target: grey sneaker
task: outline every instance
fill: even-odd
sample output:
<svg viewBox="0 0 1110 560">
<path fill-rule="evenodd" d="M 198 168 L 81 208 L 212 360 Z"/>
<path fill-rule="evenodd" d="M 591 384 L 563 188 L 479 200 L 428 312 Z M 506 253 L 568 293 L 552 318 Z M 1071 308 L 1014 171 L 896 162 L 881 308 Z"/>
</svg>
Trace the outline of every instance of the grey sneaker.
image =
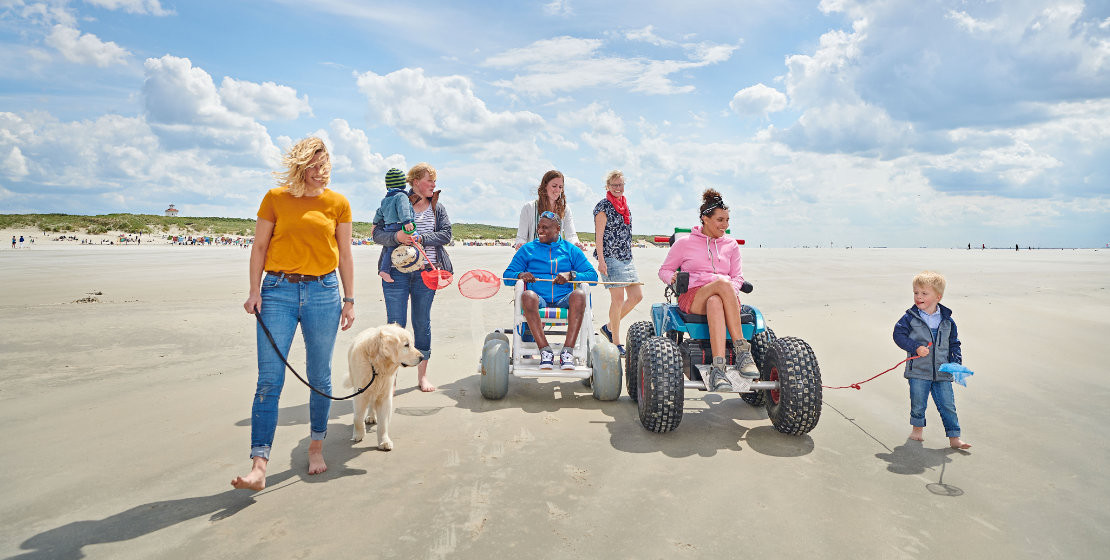
<svg viewBox="0 0 1110 560">
<path fill-rule="evenodd" d="M 540 358 L 539 369 L 553 369 L 554 353 L 549 346 L 545 348 L 540 351 Z"/>
<path fill-rule="evenodd" d="M 714 357 L 712 366 L 710 370 L 709 377 L 707 385 L 712 391 L 729 392 L 733 391 L 733 387 L 725 375 L 725 368 L 728 366 L 724 357 Z"/>
<path fill-rule="evenodd" d="M 755 363 L 751 354 L 751 346 L 750 342 L 746 340 L 734 342 L 734 349 L 736 352 L 736 366 L 741 376 L 751 379 L 756 379 L 760 378 L 760 373 Z"/>
</svg>

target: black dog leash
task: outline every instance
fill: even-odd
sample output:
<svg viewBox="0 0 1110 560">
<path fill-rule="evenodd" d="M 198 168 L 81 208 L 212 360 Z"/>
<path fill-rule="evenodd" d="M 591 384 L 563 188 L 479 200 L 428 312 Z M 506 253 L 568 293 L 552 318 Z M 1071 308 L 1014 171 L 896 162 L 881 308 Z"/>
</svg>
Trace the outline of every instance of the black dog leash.
<svg viewBox="0 0 1110 560">
<path fill-rule="evenodd" d="M 368 390 L 376 378 L 376 371 L 371 363 L 372 376 L 370 381 L 363 387 L 356 392 L 350 395 L 342 397 L 335 397 L 325 393 L 313 386 L 296 371 L 288 362 L 279 349 L 271 333 L 261 318 L 259 312 L 253 313 L 258 323 L 262 328 L 272 347 L 282 360 L 285 366 L 304 384 L 314 392 L 329 399 L 338 401 L 350 399 Z"/>
</svg>

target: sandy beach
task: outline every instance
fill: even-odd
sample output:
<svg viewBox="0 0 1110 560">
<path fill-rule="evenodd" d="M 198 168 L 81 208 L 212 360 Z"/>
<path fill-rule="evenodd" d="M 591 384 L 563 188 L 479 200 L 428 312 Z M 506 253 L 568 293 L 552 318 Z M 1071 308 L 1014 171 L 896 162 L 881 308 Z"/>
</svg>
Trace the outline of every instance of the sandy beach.
<svg viewBox="0 0 1110 560">
<path fill-rule="evenodd" d="M 827 390 L 818 428 L 801 438 L 776 433 L 763 410 L 746 405 L 739 397 L 687 390 L 683 423 L 672 434 L 652 434 L 640 427 L 631 399 L 600 403 L 577 381 L 511 379 L 508 398 L 486 402 L 478 390 L 478 355 L 486 332 L 511 325 L 511 289 L 481 301 L 465 299 L 453 286 L 436 296 L 429 377 L 439 389 L 427 395 L 416 390 L 416 368 L 402 370 L 391 433 L 395 451 L 376 451 L 374 437 L 352 445 L 350 402 L 334 404 L 325 448 L 328 472 L 307 476 L 308 390 L 288 375 L 265 492 L 233 491 L 227 482 L 248 470 L 250 407 L 256 378 L 254 320 L 243 311 L 248 251 L 237 247 L 83 246 L 38 239 L 32 249 L 10 250 L 7 235 L 0 258 L 0 558 L 475 558 L 527 556 L 537 558 L 1103 558 L 1110 541 L 1110 483 L 1100 469 L 1110 462 L 1110 447 L 1101 429 L 1110 419 L 1110 381 L 1100 351 L 1110 334 L 1110 250 L 744 249 L 745 275 L 756 287 L 744 301 L 760 308 L 777 334 L 804 338 L 815 350 L 826 385 L 845 385 L 868 378 L 905 358 L 891 340 L 892 325 L 912 302 L 910 279 L 920 269 L 938 270 L 949 278 L 944 303 L 954 310 L 971 379 L 955 393 L 969 454 L 950 450 L 931 403 L 924 445 L 908 443 L 908 391 L 899 369 L 855 390 Z M 339 335 L 333 367 L 337 393 L 345 388 L 347 347 L 358 331 L 385 321 L 375 247 L 356 247 L 356 327 Z M 664 290 L 654 275 L 666 250 L 648 247 L 634 253 L 647 298 L 627 321 L 645 320 Z M 501 272 L 512 255 L 507 247 L 453 247 L 456 274 L 478 267 Z M 594 290 L 594 324 L 605 323 L 609 296 Z M 304 364 L 299 336 L 290 362 Z"/>
</svg>

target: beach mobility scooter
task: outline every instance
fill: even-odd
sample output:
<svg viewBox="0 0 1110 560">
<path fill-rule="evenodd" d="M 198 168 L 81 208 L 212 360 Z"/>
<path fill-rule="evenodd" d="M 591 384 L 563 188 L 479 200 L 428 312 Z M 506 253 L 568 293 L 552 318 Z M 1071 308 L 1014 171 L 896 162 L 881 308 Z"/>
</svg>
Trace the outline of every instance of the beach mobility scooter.
<svg viewBox="0 0 1110 560">
<path fill-rule="evenodd" d="M 628 394 L 637 405 L 641 424 L 649 431 L 663 433 L 678 427 L 683 415 L 684 393 L 686 389 L 710 390 L 706 382 L 712 362 L 707 316 L 684 313 L 672 299 L 688 290 L 689 273 L 679 270 L 674 283 L 664 289 L 665 303 L 652 304 L 651 321 L 636 322 L 629 327 L 626 339 L 625 369 Z M 758 309 L 746 304 L 741 306 L 743 337 L 750 342 L 752 357 L 760 372 L 759 380 L 744 378 L 737 372 L 731 334 L 727 334 L 726 376 L 744 401 L 754 406 L 766 406 L 768 415 L 775 429 L 785 434 L 802 435 L 814 429 L 820 417 L 822 393 L 820 368 L 812 348 L 803 339 L 792 337 L 777 338 Z M 656 237 L 656 242 L 673 244 L 677 235 L 688 233 L 688 229 L 677 228 L 671 237 Z M 741 291 L 749 294 L 754 287 L 745 281 Z"/>
<path fill-rule="evenodd" d="M 495 330 L 485 336 L 480 362 L 480 389 L 484 398 L 494 400 L 501 399 L 507 395 L 510 376 L 539 378 L 568 378 L 582 380 L 592 388 L 594 398 L 603 401 L 615 400 L 621 395 L 622 379 L 620 353 L 616 346 L 593 332 L 591 298 L 586 294 L 586 306 L 576 345 L 573 351 L 575 358 L 575 369 L 543 369 L 539 368 L 540 350 L 530 332 L 519 303 L 524 291 L 524 281 L 517 281 L 515 285 L 513 328 Z M 568 324 L 568 309 L 549 307 L 539 309 L 545 335 L 565 335 Z M 587 283 L 582 281 L 575 289 L 588 291 Z M 561 349 L 556 349 L 557 356 Z"/>
</svg>

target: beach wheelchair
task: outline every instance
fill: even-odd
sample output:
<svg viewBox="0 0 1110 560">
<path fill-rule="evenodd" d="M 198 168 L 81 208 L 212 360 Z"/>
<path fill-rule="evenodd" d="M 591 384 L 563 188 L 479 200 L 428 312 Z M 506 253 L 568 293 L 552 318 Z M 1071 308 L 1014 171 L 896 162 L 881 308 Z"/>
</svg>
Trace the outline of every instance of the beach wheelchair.
<svg viewBox="0 0 1110 560">
<path fill-rule="evenodd" d="M 616 346 L 592 331 L 592 305 L 587 283 L 579 284 L 576 289 L 586 291 L 586 306 L 574 350 L 575 364 L 574 370 L 560 369 L 557 364 L 553 369 L 540 369 L 539 349 L 524 317 L 520 303 L 524 290 L 524 282 L 518 281 L 515 286 L 514 309 L 514 326 L 510 329 L 499 329 L 485 335 L 480 362 L 480 391 L 486 399 L 496 400 L 504 398 L 508 392 L 510 376 L 538 378 L 566 378 L 582 380 L 592 388 L 594 398 L 603 401 L 615 400 L 620 396 L 622 385 L 621 358 Z M 565 335 L 569 322 L 567 309 L 549 307 L 539 309 L 545 336 Z M 551 343 L 557 357 L 561 351 L 561 346 Z"/>
<path fill-rule="evenodd" d="M 682 418 L 685 389 L 710 390 L 707 383 L 712 360 L 706 316 L 681 312 L 676 302 L 679 295 L 687 291 L 689 273 L 679 270 L 674 283 L 664 289 L 665 303 L 652 304 L 651 321 L 636 322 L 629 327 L 626 338 L 625 368 L 628 394 L 637 405 L 641 424 L 646 430 L 662 433 L 677 429 Z M 802 435 L 815 428 L 821 414 L 822 396 L 820 369 L 812 348 L 803 339 L 792 337 L 777 338 L 757 308 L 744 304 L 741 308 L 743 335 L 751 344 L 752 357 L 760 372 L 759 380 L 747 379 L 737 373 L 731 333 L 726 335 L 726 375 L 743 400 L 753 406 L 766 406 L 768 415 L 775 429 L 785 434 Z M 674 243 L 677 234 L 690 231 L 676 228 L 674 236 L 656 238 L 656 242 Z M 740 291 L 750 293 L 754 287 L 746 281 Z"/>
</svg>

